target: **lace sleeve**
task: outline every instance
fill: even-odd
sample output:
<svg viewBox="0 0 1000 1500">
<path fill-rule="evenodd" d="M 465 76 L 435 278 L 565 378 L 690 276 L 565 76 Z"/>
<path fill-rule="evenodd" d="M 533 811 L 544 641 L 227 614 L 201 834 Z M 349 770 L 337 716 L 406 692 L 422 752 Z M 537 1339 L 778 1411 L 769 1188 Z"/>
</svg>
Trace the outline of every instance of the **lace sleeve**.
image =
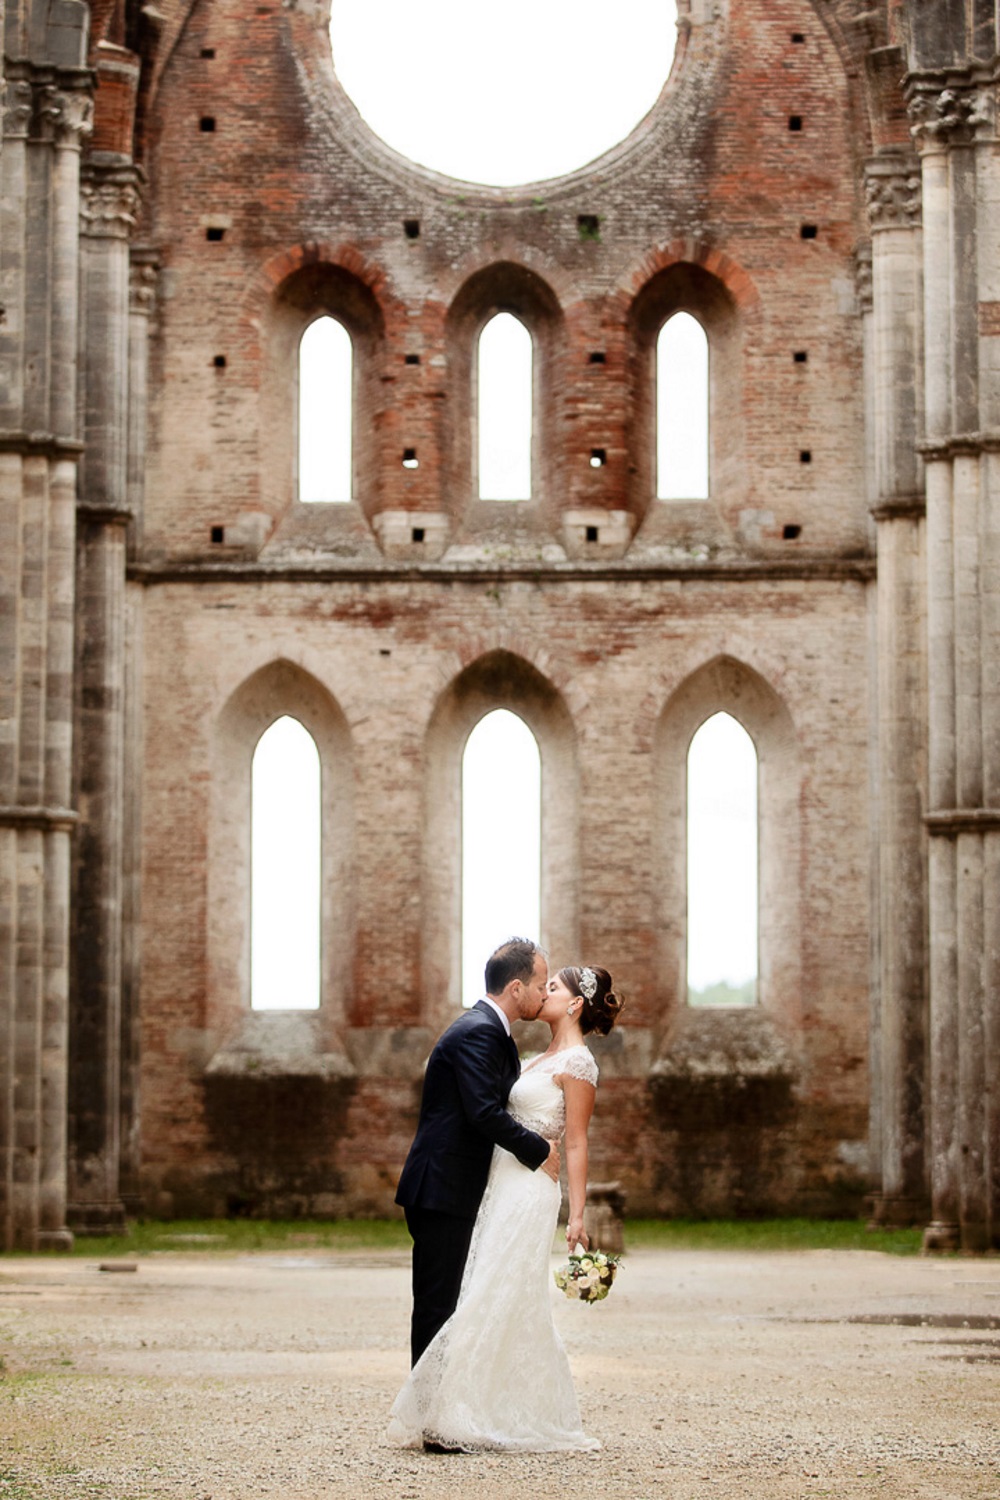
<svg viewBox="0 0 1000 1500">
<path fill-rule="evenodd" d="M 579 1046 L 571 1049 L 566 1054 L 559 1071 L 562 1075 L 576 1078 L 591 1084 L 596 1088 L 598 1080 L 599 1072 L 597 1064 L 588 1048 L 584 1046 Z"/>
</svg>

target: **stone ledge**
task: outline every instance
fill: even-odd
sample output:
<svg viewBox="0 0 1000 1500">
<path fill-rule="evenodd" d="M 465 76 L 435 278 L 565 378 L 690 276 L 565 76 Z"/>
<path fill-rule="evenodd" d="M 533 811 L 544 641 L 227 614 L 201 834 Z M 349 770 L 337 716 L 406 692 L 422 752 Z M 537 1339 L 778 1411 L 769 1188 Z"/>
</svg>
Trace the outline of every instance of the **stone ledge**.
<svg viewBox="0 0 1000 1500">
<path fill-rule="evenodd" d="M 329 1081 L 354 1079 L 357 1070 L 343 1050 L 322 1050 L 329 1043 L 324 1036 L 320 1012 L 251 1012 L 244 1017 L 236 1029 L 226 1037 L 205 1068 L 206 1078 L 316 1078 Z"/>
</svg>

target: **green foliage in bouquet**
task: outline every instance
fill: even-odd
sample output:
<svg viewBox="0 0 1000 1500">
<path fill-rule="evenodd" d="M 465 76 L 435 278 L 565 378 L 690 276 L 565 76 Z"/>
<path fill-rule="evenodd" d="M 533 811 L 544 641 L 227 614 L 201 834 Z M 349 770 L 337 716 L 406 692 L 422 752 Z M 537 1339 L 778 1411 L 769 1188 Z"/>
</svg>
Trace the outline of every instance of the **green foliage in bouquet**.
<svg viewBox="0 0 1000 1500">
<path fill-rule="evenodd" d="M 586 1302 L 595 1302 L 607 1298 L 622 1258 L 617 1254 L 594 1250 L 578 1254 L 571 1254 L 567 1263 L 553 1272 L 557 1287 L 568 1297 Z"/>
</svg>

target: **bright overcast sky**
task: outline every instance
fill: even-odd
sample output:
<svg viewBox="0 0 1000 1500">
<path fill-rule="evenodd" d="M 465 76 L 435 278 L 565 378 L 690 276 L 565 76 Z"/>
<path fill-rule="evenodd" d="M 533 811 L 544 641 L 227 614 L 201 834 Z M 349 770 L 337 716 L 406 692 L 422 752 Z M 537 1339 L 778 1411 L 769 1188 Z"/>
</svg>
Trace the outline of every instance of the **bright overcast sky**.
<svg viewBox="0 0 1000 1500">
<path fill-rule="evenodd" d="M 501 185 L 519 184 L 555 176 L 580 167 L 622 140 L 652 107 L 669 73 L 676 37 L 674 0 L 505 0 L 504 6 L 478 5 L 467 0 L 388 0 L 367 4 L 333 0 L 331 34 L 335 67 L 342 84 L 372 129 L 394 148 L 421 164 L 458 178 Z"/>
</svg>

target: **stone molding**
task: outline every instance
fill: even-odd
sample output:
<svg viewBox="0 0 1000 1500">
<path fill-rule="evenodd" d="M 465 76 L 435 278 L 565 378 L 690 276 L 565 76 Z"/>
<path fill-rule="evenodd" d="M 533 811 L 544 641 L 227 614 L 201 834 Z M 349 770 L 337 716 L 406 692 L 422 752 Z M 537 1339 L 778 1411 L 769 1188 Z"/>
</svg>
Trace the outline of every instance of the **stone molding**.
<svg viewBox="0 0 1000 1500">
<path fill-rule="evenodd" d="M 155 311 L 160 260 L 159 252 L 153 248 L 133 246 L 130 253 L 130 312 L 149 315 Z"/>
<path fill-rule="evenodd" d="M 916 156 L 876 158 L 867 163 L 865 169 L 865 188 L 868 217 L 873 234 L 890 229 L 912 229 L 920 227 L 922 216 L 922 184 L 919 160 Z"/>
<path fill-rule="evenodd" d="M 870 513 L 876 521 L 883 521 L 921 519 L 926 516 L 926 497 L 922 494 L 918 494 L 895 496 L 882 498 L 870 507 Z"/>
<path fill-rule="evenodd" d="M 71 831 L 80 819 L 78 813 L 71 809 L 59 807 L 8 805 L 0 805 L 0 828 L 29 829 L 36 829 L 44 831 Z"/>
<path fill-rule="evenodd" d="M 952 73 L 912 74 L 903 82 L 910 124 L 910 133 L 918 149 L 924 152 L 985 141 L 996 142 L 997 96 L 996 78 L 990 73 L 966 70 Z"/>
<path fill-rule="evenodd" d="M 964 833 L 982 833 L 1000 830 L 1000 808 L 941 809 L 925 815 L 924 822 L 929 834 L 947 837 L 955 837 Z"/>
<path fill-rule="evenodd" d="M 128 508 L 90 503 L 78 499 L 76 507 L 76 513 L 79 520 L 94 524 L 116 525 L 127 526 L 134 520 L 133 512 Z"/>
<path fill-rule="evenodd" d="M 75 461 L 85 450 L 85 445 L 79 440 L 64 438 L 48 433 L 31 433 L 21 430 L 0 430 L 0 452 L 10 452 L 19 453 L 25 456 L 42 456 L 54 459 L 67 458 Z"/>
<path fill-rule="evenodd" d="M 84 164 L 81 183 L 81 235 L 91 238 L 127 240 L 135 227 L 142 194 L 143 175 L 138 167 L 122 163 L 106 164 L 89 161 Z"/>
<path fill-rule="evenodd" d="M 583 580 L 602 581 L 642 580 L 778 582 L 785 581 L 845 582 L 870 583 L 877 575 L 874 557 L 793 560 L 768 559 L 658 564 L 607 561 L 589 565 L 571 562 L 540 566 L 537 562 L 485 566 L 432 564 L 424 565 L 388 560 L 378 569 L 367 563 L 322 562 L 310 565 L 298 564 L 267 565 L 235 559 L 216 562 L 143 562 L 128 566 L 127 578 L 144 586 L 179 584 L 213 584 L 230 581 L 263 582 L 322 582 L 335 581 L 386 583 L 421 581 L 450 583 L 464 578 L 479 582 Z"/>
<path fill-rule="evenodd" d="M 949 437 L 933 438 L 921 438 L 916 445 L 916 450 L 926 463 L 948 461 L 957 456 L 977 456 L 983 453 L 1000 452 L 1000 432 L 973 432 L 954 434 Z"/>
</svg>

